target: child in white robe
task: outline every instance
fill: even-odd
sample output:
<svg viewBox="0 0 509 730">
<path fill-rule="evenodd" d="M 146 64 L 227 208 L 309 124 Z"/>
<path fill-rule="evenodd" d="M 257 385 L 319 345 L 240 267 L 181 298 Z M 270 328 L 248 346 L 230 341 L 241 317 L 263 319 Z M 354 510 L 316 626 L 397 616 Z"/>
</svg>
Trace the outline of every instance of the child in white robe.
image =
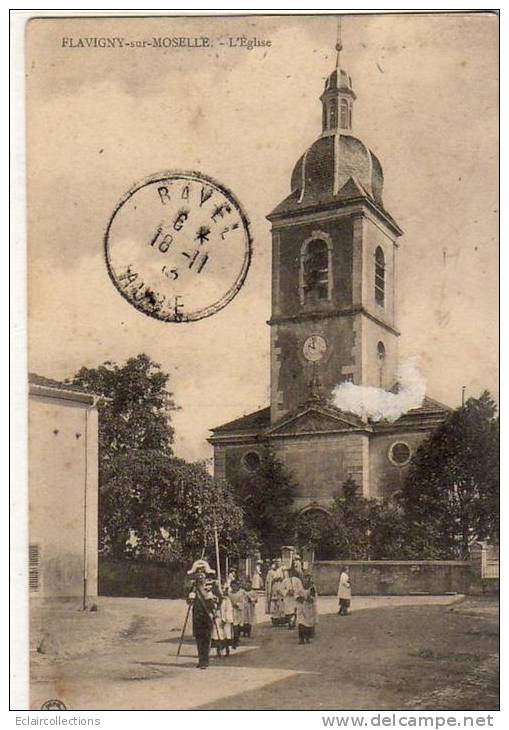
<svg viewBox="0 0 509 730">
<path fill-rule="evenodd" d="M 251 637 L 252 627 L 255 622 L 255 608 L 258 598 L 256 592 L 253 588 L 251 581 L 247 579 L 244 586 L 245 596 L 244 605 L 243 622 L 241 630 L 241 635 L 248 638 Z"/>
<path fill-rule="evenodd" d="M 233 608 L 229 593 L 229 587 L 226 583 L 223 587 L 221 601 L 216 612 L 215 620 L 213 625 L 211 646 L 216 649 L 217 656 L 221 657 L 223 649 L 227 657 L 230 653 L 230 648 L 233 644 Z"/>
<path fill-rule="evenodd" d="M 230 597 L 233 608 L 233 635 L 232 648 L 238 648 L 240 641 L 241 627 L 244 621 L 244 609 L 246 598 L 246 593 L 237 580 L 236 580 L 231 583 L 230 590 Z"/>
<path fill-rule="evenodd" d="M 309 644 L 315 633 L 315 628 L 318 618 L 317 614 L 316 595 L 316 591 L 311 576 L 304 574 L 302 581 L 302 587 L 299 591 L 296 597 L 296 618 L 298 629 L 299 644 Z"/>
</svg>

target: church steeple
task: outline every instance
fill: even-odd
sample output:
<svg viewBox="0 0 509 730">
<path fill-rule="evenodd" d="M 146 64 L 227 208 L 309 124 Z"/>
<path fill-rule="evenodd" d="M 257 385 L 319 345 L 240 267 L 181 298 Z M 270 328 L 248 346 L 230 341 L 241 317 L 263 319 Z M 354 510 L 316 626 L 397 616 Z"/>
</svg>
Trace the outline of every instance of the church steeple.
<svg viewBox="0 0 509 730">
<path fill-rule="evenodd" d="M 327 134 L 341 132 L 349 133 L 352 128 L 352 114 L 353 102 L 356 96 L 353 90 L 351 77 L 341 67 L 341 53 L 342 49 L 341 30 L 341 18 L 339 18 L 336 48 L 337 53 L 335 70 L 327 78 L 324 91 L 320 98 L 323 107 L 322 116 L 322 134 Z"/>
</svg>

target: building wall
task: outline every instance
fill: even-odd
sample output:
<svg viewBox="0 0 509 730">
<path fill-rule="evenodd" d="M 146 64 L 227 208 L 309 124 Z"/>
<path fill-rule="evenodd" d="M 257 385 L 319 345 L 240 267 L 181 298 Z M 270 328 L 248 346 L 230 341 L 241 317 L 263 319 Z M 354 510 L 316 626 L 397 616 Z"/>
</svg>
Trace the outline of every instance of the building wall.
<svg viewBox="0 0 509 730">
<path fill-rule="evenodd" d="M 362 384 L 389 389 L 394 386 L 397 379 L 398 357 L 398 338 L 395 334 L 363 315 L 359 315 L 362 319 L 362 347 L 363 351 L 362 362 Z M 383 342 L 385 350 L 385 358 L 382 362 L 378 357 L 378 342 Z"/>
<path fill-rule="evenodd" d="M 73 401 L 29 395 L 29 543 L 38 546 L 40 558 L 40 590 L 32 592 L 32 596 L 67 598 L 82 596 L 85 555 L 88 569 L 88 595 L 97 596 L 97 557 L 98 461 L 98 410 Z"/>
<path fill-rule="evenodd" d="M 328 508 L 336 494 L 341 493 L 342 484 L 351 476 L 361 487 L 365 496 L 369 488 L 369 442 L 367 434 L 355 432 L 329 435 L 279 437 L 270 440 L 270 446 L 296 482 L 296 490 L 294 498 L 294 509 L 299 510 L 314 503 Z M 252 443 L 221 445 L 214 444 L 215 460 L 215 476 L 224 478 L 236 489 L 249 474 L 245 461 L 245 456 L 255 451 L 262 459 L 268 447 L 268 442 L 261 442 L 253 439 Z"/>
<path fill-rule="evenodd" d="M 350 475 L 360 485 L 367 489 L 367 435 L 358 433 L 346 434 L 322 435 L 276 439 L 272 441 L 278 457 L 293 476 L 298 484 L 294 508 L 301 509 L 315 502 L 326 508 L 337 494 L 341 494 L 341 487 Z"/>
<path fill-rule="evenodd" d="M 271 417 L 273 422 L 303 402 L 309 393 L 309 385 L 312 375 L 312 367 L 305 359 L 302 353 L 303 342 L 312 334 L 319 332 L 328 342 L 328 354 L 317 367 L 320 380 L 328 392 L 349 373 L 354 370 L 354 346 L 353 317 L 326 317 L 330 311 L 340 309 L 349 310 L 352 306 L 353 278 L 353 222 L 350 216 L 336 219 L 288 226 L 273 231 L 272 288 L 272 317 L 295 317 L 293 321 L 272 324 L 271 341 Z M 302 244 L 309 238 L 323 233 L 331 242 L 332 291 L 330 300 L 302 305 L 300 294 L 300 273 Z M 308 315 L 312 313 L 324 313 L 324 318 Z"/>
<path fill-rule="evenodd" d="M 385 229 L 379 226 L 371 219 L 365 217 L 363 236 L 363 306 L 371 314 L 384 322 L 391 327 L 395 327 L 396 323 L 395 291 L 396 287 L 396 268 L 397 246 L 393 238 L 389 236 Z M 385 299 L 383 307 L 376 302 L 375 297 L 375 253 L 378 246 L 383 249 L 385 261 Z"/>
<path fill-rule="evenodd" d="M 324 337 L 328 345 L 326 354 L 321 361 L 316 364 L 316 374 L 319 379 L 324 396 L 328 396 L 336 385 L 344 380 L 353 378 L 355 383 L 359 357 L 356 346 L 357 341 L 354 327 L 355 317 L 352 315 L 339 318 L 327 318 L 272 325 L 272 341 L 271 356 L 272 360 L 271 381 L 271 417 L 273 422 L 300 405 L 309 397 L 314 368 L 312 364 L 305 359 L 303 352 L 304 341 L 312 334 L 319 334 Z"/>
<path fill-rule="evenodd" d="M 366 215 L 356 213 L 334 219 L 289 225 L 273 230 L 271 368 L 271 418 L 273 422 L 303 402 L 308 392 L 313 369 L 303 356 L 302 347 L 306 338 L 312 334 L 321 334 L 328 342 L 328 353 L 316 367 L 326 397 L 339 382 L 349 378 L 355 383 L 389 389 L 395 384 L 398 360 L 398 336 L 394 330 L 396 318 L 396 265 L 397 245 L 386 229 Z M 302 304 L 300 294 L 301 247 L 304 241 L 321 234 L 330 239 L 332 247 L 332 268 L 333 282 L 330 300 Z M 385 252 L 385 298 L 383 307 L 375 302 L 375 253 L 378 246 Z M 386 355 L 383 362 L 379 360 L 377 347 L 379 342 L 383 343 Z M 361 308 L 371 316 L 359 313 Z"/>
<path fill-rule="evenodd" d="M 371 476 L 369 498 L 381 498 L 388 497 L 403 486 L 408 471 L 409 465 L 400 466 L 392 463 L 389 457 L 389 452 L 392 445 L 397 442 L 404 442 L 409 446 L 412 457 L 419 445 L 429 436 L 429 432 L 419 431 L 401 431 L 393 433 L 372 435 L 370 439 L 370 450 L 369 467 Z"/>
<path fill-rule="evenodd" d="M 325 311 L 340 307 L 350 307 L 352 303 L 353 270 L 352 266 L 353 224 L 351 217 L 346 217 L 335 220 L 325 220 L 288 226 L 280 229 L 274 234 L 273 242 L 278 250 L 277 260 L 273 260 L 273 287 L 276 291 L 276 309 L 273 313 L 274 316 L 290 316 L 309 311 Z M 303 306 L 300 299 L 300 272 L 301 250 L 304 241 L 322 232 L 331 239 L 332 247 L 332 261 L 333 283 L 331 300 Z"/>
</svg>

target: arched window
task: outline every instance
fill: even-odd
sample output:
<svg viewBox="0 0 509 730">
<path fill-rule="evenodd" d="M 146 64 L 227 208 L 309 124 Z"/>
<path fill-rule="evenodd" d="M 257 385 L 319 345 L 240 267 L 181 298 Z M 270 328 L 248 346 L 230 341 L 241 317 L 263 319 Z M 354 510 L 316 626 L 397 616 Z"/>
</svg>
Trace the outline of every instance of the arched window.
<svg viewBox="0 0 509 730">
<path fill-rule="evenodd" d="M 335 129 L 337 125 L 337 104 L 335 99 L 330 101 L 329 112 L 329 122 L 328 129 Z"/>
<path fill-rule="evenodd" d="M 348 109 L 348 128 L 351 129 L 352 129 L 352 105 L 350 102 Z"/>
<path fill-rule="evenodd" d="M 385 299 L 385 257 L 382 248 L 378 246 L 375 253 L 375 302 L 382 307 L 384 307 Z"/>
<path fill-rule="evenodd" d="M 304 243 L 301 252 L 301 303 L 306 304 L 311 304 L 330 299 L 331 292 L 330 247 L 327 241 L 321 238 L 312 238 Z"/>
<path fill-rule="evenodd" d="M 379 387 L 383 389 L 384 373 L 384 367 L 386 356 L 386 350 L 384 345 L 382 341 L 379 341 L 377 345 L 377 355 L 379 367 Z"/>
<path fill-rule="evenodd" d="M 341 128 L 345 129 L 349 128 L 348 122 L 349 112 L 349 108 L 348 103 L 345 99 L 341 99 Z"/>
</svg>

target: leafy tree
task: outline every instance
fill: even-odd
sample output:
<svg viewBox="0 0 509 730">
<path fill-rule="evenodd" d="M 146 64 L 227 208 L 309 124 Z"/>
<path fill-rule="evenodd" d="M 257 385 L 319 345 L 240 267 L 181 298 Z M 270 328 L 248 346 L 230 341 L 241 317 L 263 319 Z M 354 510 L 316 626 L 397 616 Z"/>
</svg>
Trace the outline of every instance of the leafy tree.
<svg viewBox="0 0 509 730">
<path fill-rule="evenodd" d="M 337 495 L 328 514 L 324 512 L 311 511 L 298 516 L 296 529 L 297 545 L 313 548 L 318 559 L 401 559 L 407 555 L 407 533 L 400 506 L 390 502 L 364 498 L 360 494 L 360 487 L 350 476 L 342 486 L 342 494 Z"/>
<path fill-rule="evenodd" d="M 121 365 L 108 361 L 96 368 L 82 368 L 73 379 L 73 383 L 84 389 L 107 397 L 107 401 L 100 406 L 99 431 L 99 548 L 101 552 L 119 557 L 140 557 L 157 560 L 186 561 L 202 552 L 213 539 L 213 524 L 216 519 L 221 545 L 232 554 L 234 545 L 246 546 L 253 544 L 254 536 L 244 528 L 242 510 L 234 500 L 225 482 L 214 481 L 203 464 L 190 464 L 174 457 L 172 448 L 174 432 L 171 422 L 172 413 L 177 410 L 172 393 L 167 390 L 169 378 L 146 354 L 140 354 Z"/>
<path fill-rule="evenodd" d="M 376 560 L 388 560 L 417 559 L 420 555 L 414 548 L 413 542 L 405 521 L 403 511 L 399 506 L 390 500 L 386 501 L 370 500 L 370 524 L 369 547 L 369 558 Z"/>
<path fill-rule="evenodd" d="M 334 559 L 337 555 L 337 545 L 338 539 L 336 525 L 330 514 L 322 510 L 312 509 L 296 516 L 295 526 L 295 542 L 301 549 L 305 548 L 313 550 L 315 554 L 315 559 Z"/>
<path fill-rule="evenodd" d="M 168 459 L 162 452 L 139 450 L 121 454 L 115 461 L 115 470 L 108 475 L 100 506 L 105 551 L 119 557 L 128 556 L 155 560 L 186 561 L 199 556 L 204 548 L 209 555 L 213 554 L 214 526 L 217 526 L 219 542 L 231 555 L 233 545 L 239 542 L 249 543 L 253 536 L 244 530 L 242 509 L 235 501 L 225 482 L 213 480 L 202 463 L 188 463 L 180 459 Z"/>
<path fill-rule="evenodd" d="M 269 451 L 262 458 L 258 469 L 237 482 L 235 487 L 244 509 L 246 525 L 257 534 L 265 554 L 269 557 L 279 554 L 281 547 L 289 542 L 293 536 L 294 515 L 292 507 L 296 486 L 291 476 L 281 462 Z"/>
<path fill-rule="evenodd" d="M 145 354 L 140 354 L 133 358 L 129 358 L 123 366 L 108 361 L 96 368 L 81 368 L 71 381 L 85 390 L 105 396 L 110 400 L 100 406 L 99 435 L 99 448 L 101 467 L 115 455 L 137 450 L 153 450 L 171 456 L 174 430 L 171 424 L 171 414 L 178 409 L 173 399 L 173 394 L 167 390 L 169 375 L 161 371 L 160 365 L 154 362 Z"/>
<path fill-rule="evenodd" d="M 360 495 L 360 488 L 351 476 L 342 484 L 342 494 L 336 496 L 333 503 L 331 513 L 334 521 L 336 534 L 336 552 L 337 556 L 353 559 L 367 559 L 369 555 L 369 543 L 371 523 L 371 502 Z"/>
<path fill-rule="evenodd" d="M 407 525 L 415 549 L 420 550 L 422 557 L 468 558 L 471 541 L 479 539 L 499 540 L 499 427 L 495 404 L 486 390 L 478 399 L 470 398 L 464 406 L 453 411 L 449 416 L 420 447 L 414 457 L 400 497 Z"/>
</svg>

